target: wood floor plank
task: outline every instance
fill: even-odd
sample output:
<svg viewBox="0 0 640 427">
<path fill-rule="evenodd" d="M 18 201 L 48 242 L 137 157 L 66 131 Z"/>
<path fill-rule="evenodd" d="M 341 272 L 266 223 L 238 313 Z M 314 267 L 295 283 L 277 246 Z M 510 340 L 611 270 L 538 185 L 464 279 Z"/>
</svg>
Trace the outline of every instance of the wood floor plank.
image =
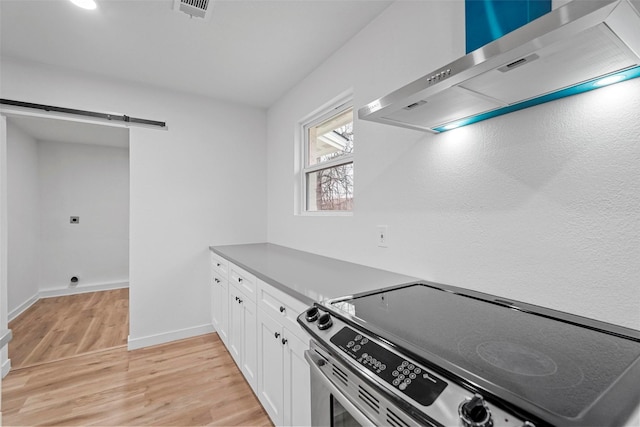
<svg viewBox="0 0 640 427">
<path fill-rule="evenodd" d="M 3 382 L 3 418 L 6 425 L 107 425 L 111 426 L 148 425 L 271 425 L 268 417 L 216 334 L 209 334 L 195 338 L 129 352 L 123 347 L 73 357 L 12 371 Z"/>
<path fill-rule="evenodd" d="M 120 426 L 162 425 L 171 426 L 238 425 L 271 426 L 270 420 L 217 335 L 210 334 L 158 346 L 129 351 L 119 338 L 113 338 L 123 331 L 120 324 L 124 319 L 128 327 L 128 301 L 123 301 L 123 293 L 108 295 L 100 292 L 95 295 L 76 295 L 69 299 L 50 298 L 21 316 L 32 316 L 13 324 L 15 337 L 10 346 L 10 355 L 22 356 L 22 367 L 14 367 L 2 383 L 2 408 L 4 426 L 49 425 L 62 426 L 85 425 Z M 82 320 L 86 323 L 78 327 L 68 327 L 69 323 Z M 98 348 L 111 343 L 121 344 L 107 349 Z M 57 319 L 50 319 L 52 312 L 63 313 Z"/>
<path fill-rule="evenodd" d="M 128 288 L 41 299 L 9 324 L 15 337 L 9 345 L 9 356 L 13 367 L 19 368 L 97 350 L 127 344 L 129 320 Z"/>
</svg>

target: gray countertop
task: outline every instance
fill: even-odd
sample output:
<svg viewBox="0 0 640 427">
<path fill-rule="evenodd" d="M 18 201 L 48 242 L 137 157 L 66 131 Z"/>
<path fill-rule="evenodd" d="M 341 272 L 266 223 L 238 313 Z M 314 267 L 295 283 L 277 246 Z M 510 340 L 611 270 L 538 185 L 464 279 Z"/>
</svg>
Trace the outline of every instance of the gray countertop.
<svg viewBox="0 0 640 427">
<path fill-rule="evenodd" d="M 420 280 L 412 277 L 297 250 L 268 243 L 218 246 L 210 246 L 210 250 L 246 270 L 265 282 L 279 289 L 304 303 L 311 305 L 313 302 L 391 286 L 414 282 Z"/>
</svg>

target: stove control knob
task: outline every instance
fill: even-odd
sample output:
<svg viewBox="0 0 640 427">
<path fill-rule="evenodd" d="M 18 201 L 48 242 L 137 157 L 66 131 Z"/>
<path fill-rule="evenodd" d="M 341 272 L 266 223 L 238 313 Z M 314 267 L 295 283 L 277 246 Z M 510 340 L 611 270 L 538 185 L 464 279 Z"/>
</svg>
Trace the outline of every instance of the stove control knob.
<svg viewBox="0 0 640 427">
<path fill-rule="evenodd" d="M 333 322 L 330 315 L 327 313 L 325 313 L 318 318 L 318 328 L 321 330 L 325 330 L 329 328 L 333 325 Z"/>
<path fill-rule="evenodd" d="M 477 394 L 473 398 L 463 401 L 460 405 L 458 411 L 463 424 L 466 427 L 491 427 L 493 424 L 490 411 L 485 401 L 481 395 Z"/>
<path fill-rule="evenodd" d="M 317 320 L 319 316 L 319 311 L 317 307 L 311 307 L 306 311 L 305 315 L 305 319 L 309 322 L 313 322 Z"/>
</svg>

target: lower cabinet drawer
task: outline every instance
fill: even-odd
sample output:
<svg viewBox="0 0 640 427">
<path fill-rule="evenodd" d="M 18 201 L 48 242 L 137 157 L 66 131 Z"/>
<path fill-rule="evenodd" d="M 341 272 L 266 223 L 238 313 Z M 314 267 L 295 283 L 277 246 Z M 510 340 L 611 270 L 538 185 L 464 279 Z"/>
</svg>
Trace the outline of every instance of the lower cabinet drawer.
<svg viewBox="0 0 640 427">
<path fill-rule="evenodd" d="M 221 257 L 216 254 L 212 253 L 211 255 L 212 263 L 212 269 L 214 273 L 220 276 L 225 279 L 227 279 L 228 273 L 228 261 Z"/>
<path fill-rule="evenodd" d="M 297 324 L 297 316 L 306 309 L 307 305 L 301 302 L 259 279 L 257 281 L 257 289 L 258 297 L 257 301 L 258 307 L 262 309 L 268 314 L 279 321 L 284 326 L 293 331 L 302 331 L 301 327 Z"/>
<path fill-rule="evenodd" d="M 252 274 L 237 266 L 233 264 L 229 264 L 229 282 L 233 284 L 239 288 L 245 295 L 248 298 L 255 302 L 256 300 L 256 278 Z"/>
</svg>

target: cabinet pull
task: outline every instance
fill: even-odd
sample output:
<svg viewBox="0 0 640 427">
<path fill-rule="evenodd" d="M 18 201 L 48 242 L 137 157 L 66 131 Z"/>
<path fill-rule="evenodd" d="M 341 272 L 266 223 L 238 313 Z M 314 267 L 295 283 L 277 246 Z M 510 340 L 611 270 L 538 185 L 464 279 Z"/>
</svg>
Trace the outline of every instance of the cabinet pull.
<svg viewBox="0 0 640 427">
<path fill-rule="evenodd" d="M 281 343 L 282 341 L 282 345 L 286 345 L 288 341 L 286 338 L 282 338 Z"/>
<path fill-rule="evenodd" d="M 216 266 L 219 267 L 222 265 L 219 263 L 217 263 Z"/>
<path fill-rule="evenodd" d="M 242 304 L 243 302 L 243 300 L 239 298 L 238 300 L 239 304 Z"/>
<path fill-rule="evenodd" d="M 238 301 L 238 297 L 236 295 L 235 300 Z"/>
<path fill-rule="evenodd" d="M 280 337 L 280 333 L 279 332 L 275 332 L 275 334 L 274 334 L 276 339 Z"/>
<path fill-rule="evenodd" d="M 279 310 L 282 314 L 283 313 L 285 312 L 285 308 L 284 306 L 280 306 Z"/>
<path fill-rule="evenodd" d="M 239 283 L 242 283 L 243 279 L 239 277 L 238 280 Z"/>
<path fill-rule="evenodd" d="M 220 283 L 220 280 L 216 278 L 214 279 L 216 283 Z"/>
</svg>

